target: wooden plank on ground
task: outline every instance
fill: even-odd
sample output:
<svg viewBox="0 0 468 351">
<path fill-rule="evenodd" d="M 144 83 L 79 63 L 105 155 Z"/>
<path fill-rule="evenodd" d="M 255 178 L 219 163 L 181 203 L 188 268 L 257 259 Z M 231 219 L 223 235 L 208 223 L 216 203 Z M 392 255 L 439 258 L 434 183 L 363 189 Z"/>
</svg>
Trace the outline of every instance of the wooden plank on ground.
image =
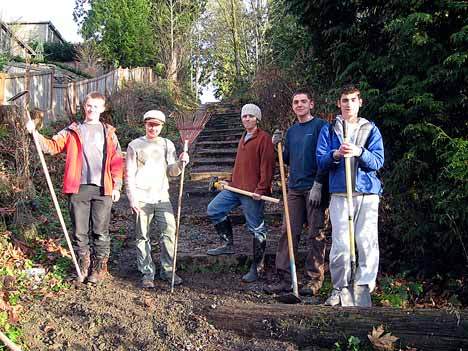
<svg viewBox="0 0 468 351">
<path fill-rule="evenodd" d="M 367 335 L 371 333 L 373 327 L 384 326 L 385 330 L 400 338 L 398 342 L 403 347 L 410 346 L 420 350 L 468 350 L 468 311 L 448 311 L 432 309 L 421 309 L 407 310 L 377 307 L 372 308 L 334 307 L 311 305 L 295 305 L 275 304 L 261 305 L 250 303 L 238 306 L 222 305 L 213 308 L 207 307 L 204 311 L 208 319 L 219 329 L 234 331 L 242 335 L 295 341 L 299 347 L 313 346 L 330 347 L 337 341 L 343 342 L 348 336 L 357 336 L 363 341 L 367 340 Z"/>
</svg>

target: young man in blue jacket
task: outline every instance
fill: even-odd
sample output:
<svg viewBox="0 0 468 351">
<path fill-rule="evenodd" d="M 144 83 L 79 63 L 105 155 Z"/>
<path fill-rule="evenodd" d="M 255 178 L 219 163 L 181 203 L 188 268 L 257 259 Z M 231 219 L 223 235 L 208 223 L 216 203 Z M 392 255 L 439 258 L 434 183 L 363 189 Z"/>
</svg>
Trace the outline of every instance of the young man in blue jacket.
<svg viewBox="0 0 468 351">
<path fill-rule="evenodd" d="M 347 85 L 341 89 L 340 96 L 337 104 L 341 111 L 334 123 L 323 127 L 320 134 L 316 154 L 320 170 L 329 171 L 329 186 L 331 197 L 329 208 L 332 227 L 332 244 L 329 264 L 333 289 L 325 304 L 332 306 L 341 304 L 341 289 L 348 287 L 350 276 L 350 241 L 349 236 L 344 157 L 350 157 L 353 189 L 354 227 L 358 258 L 358 265 L 355 278 L 355 284 L 359 286 L 367 286 L 370 291 L 374 290 L 379 262 L 378 229 L 378 218 L 379 196 L 382 192 L 382 186 L 376 172 L 384 165 L 384 151 L 381 133 L 375 124 L 358 115 L 362 102 L 359 89 L 352 85 Z M 346 121 L 349 138 L 349 142 L 343 142 L 343 121 Z"/>
</svg>

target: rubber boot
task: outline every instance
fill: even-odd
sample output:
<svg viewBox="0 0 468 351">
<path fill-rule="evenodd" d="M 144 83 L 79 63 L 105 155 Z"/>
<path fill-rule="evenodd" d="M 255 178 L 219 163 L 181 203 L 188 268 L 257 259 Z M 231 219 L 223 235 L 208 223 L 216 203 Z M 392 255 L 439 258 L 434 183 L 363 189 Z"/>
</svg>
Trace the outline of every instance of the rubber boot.
<svg viewBox="0 0 468 351">
<path fill-rule="evenodd" d="M 78 263 L 81 273 L 81 277 L 77 277 L 76 281 L 83 283 L 84 281 L 88 276 L 91 261 L 90 260 L 90 254 L 89 252 L 83 255 L 79 255 L 78 259 Z"/>
<path fill-rule="evenodd" d="M 107 273 L 107 269 L 108 257 L 103 257 L 105 258 L 97 258 L 93 265 L 92 273 L 88 278 L 88 282 L 91 283 L 96 284 L 104 279 Z"/>
<path fill-rule="evenodd" d="M 231 223 L 228 216 L 225 220 L 216 224 L 215 227 L 221 239 L 225 244 L 223 246 L 213 249 L 209 249 L 207 252 L 208 255 L 214 255 L 212 256 L 234 254 L 233 239 L 233 233 Z"/>
<path fill-rule="evenodd" d="M 259 240 L 258 238 L 253 238 L 253 258 L 251 266 L 249 272 L 242 277 L 242 281 L 249 283 L 253 282 L 257 280 L 259 275 L 258 272 L 261 267 L 262 267 L 263 263 L 266 246 L 266 239 Z"/>
</svg>

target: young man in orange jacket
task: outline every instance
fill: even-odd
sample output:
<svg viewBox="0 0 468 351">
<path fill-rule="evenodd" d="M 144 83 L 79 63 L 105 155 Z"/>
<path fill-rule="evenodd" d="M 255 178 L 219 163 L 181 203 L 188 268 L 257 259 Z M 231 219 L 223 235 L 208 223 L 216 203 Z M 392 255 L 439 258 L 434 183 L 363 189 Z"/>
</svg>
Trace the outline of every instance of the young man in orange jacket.
<svg viewBox="0 0 468 351">
<path fill-rule="evenodd" d="M 105 109 L 105 98 L 100 92 L 92 92 L 86 96 L 84 103 L 85 119 L 83 123 L 73 123 L 52 137 L 48 139 L 38 133 L 39 141 L 44 152 L 53 155 L 63 152 L 67 153 L 63 183 L 63 192 L 69 196 L 69 207 L 72 225 L 73 242 L 77 251 L 83 279 L 87 278 L 88 282 L 96 283 L 103 279 L 107 271 L 107 263 L 110 252 L 110 243 L 109 226 L 112 203 L 118 201 L 122 184 L 123 170 L 123 159 L 119 143 L 113 126 L 100 122 L 100 115 Z M 29 132 L 33 133 L 35 129 L 34 121 L 29 121 L 26 126 Z M 88 276 L 91 264 L 91 254 L 93 254 L 93 260 L 92 273 Z"/>
</svg>

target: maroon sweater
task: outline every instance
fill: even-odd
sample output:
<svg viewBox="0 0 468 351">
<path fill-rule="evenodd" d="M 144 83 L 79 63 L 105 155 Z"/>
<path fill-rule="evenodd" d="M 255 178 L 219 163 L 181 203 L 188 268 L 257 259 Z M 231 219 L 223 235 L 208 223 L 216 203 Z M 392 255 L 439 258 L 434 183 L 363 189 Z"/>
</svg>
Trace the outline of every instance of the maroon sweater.
<svg viewBox="0 0 468 351">
<path fill-rule="evenodd" d="M 245 132 L 239 142 L 232 177 L 232 181 L 231 186 L 244 190 L 256 193 L 262 195 L 269 195 L 271 192 L 271 186 L 275 162 L 275 154 L 270 134 L 258 128 L 247 142 L 244 141 Z"/>
</svg>

